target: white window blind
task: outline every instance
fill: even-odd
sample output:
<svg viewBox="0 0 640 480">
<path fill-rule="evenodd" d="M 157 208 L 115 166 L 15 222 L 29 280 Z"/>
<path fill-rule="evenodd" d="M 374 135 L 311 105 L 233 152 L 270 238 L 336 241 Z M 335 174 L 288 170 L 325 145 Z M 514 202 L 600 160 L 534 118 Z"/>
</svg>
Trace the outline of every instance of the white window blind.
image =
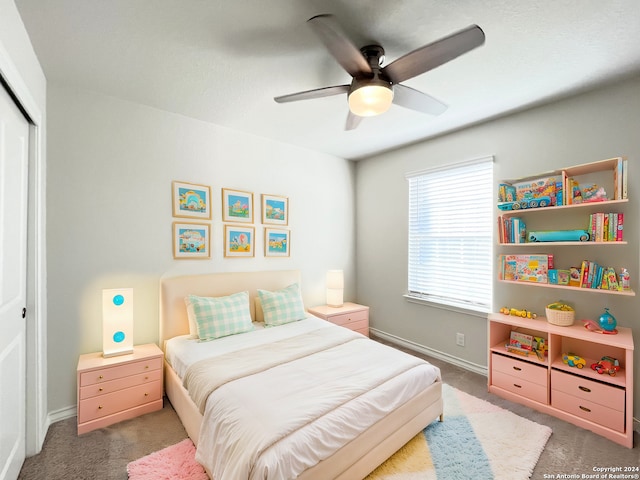
<svg viewBox="0 0 640 480">
<path fill-rule="evenodd" d="M 493 209 L 493 156 L 443 168 L 408 174 L 409 194 L 408 296 L 423 300 L 483 312 L 490 311 L 492 291 L 492 235 L 494 223 L 492 219 Z"/>
</svg>

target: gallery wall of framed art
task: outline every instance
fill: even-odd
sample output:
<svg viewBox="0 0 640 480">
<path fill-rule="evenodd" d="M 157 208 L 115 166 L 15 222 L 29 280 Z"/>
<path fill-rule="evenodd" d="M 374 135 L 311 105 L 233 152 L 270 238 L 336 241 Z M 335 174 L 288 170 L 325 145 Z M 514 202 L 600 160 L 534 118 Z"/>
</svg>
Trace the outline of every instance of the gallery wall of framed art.
<svg viewBox="0 0 640 480">
<path fill-rule="evenodd" d="M 289 222 L 289 198 L 283 195 L 271 194 L 256 195 L 252 192 L 239 189 L 221 188 L 221 213 L 222 227 L 220 233 L 223 237 L 223 258 L 256 258 L 256 232 L 260 229 L 255 225 L 256 217 L 262 225 L 264 250 L 263 255 L 267 258 L 289 257 L 291 249 L 291 233 L 288 228 Z M 172 212 L 174 219 L 172 229 L 173 259 L 211 259 L 211 240 L 213 227 L 210 222 L 214 220 L 212 213 L 214 209 L 210 186 L 182 181 L 172 181 Z M 260 215 L 254 215 L 255 199 L 260 198 Z"/>
</svg>

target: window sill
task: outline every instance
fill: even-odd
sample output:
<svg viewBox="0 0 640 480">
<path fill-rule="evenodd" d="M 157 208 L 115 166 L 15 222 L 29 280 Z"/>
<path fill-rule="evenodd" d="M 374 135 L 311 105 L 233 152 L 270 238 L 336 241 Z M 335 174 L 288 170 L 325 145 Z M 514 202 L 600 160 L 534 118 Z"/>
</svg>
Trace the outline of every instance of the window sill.
<svg viewBox="0 0 640 480">
<path fill-rule="evenodd" d="M 450 304 L 432 301 L 425 299 L 405 294 L 403 295 L 407 302 L 441 309 L 483 318 L 487 318 L 489 312 L 479 307 L 477 310 L 472 308 L 451 303 Z"/>
</svg>

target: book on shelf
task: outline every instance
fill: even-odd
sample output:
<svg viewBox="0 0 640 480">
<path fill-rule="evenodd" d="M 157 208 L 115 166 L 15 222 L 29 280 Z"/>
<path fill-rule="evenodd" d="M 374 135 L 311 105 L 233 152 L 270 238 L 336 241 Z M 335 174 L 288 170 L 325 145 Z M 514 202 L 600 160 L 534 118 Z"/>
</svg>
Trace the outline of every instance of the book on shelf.
<svg viewBox="0 0 640 480">
<path fill-rule="evenodd" d="M 526 243 L 526 224 L 520 217 L 507 217 L 499 216 L 498 221 L 498 234 L 500 243 Z"/>
<path fill-rule="evenodd" d="M 590 215 L 588 230 L 590 234 L 590 240 L 594 242 L 604 242 L 623 241 L 623 232 L 624 214 L 612 212 L 610 213 L 597 212 Z"/>
<path fill-rule="evenodd" d="M 500 269 L 502 280 L 540 283 L 548 283 L 548 266 L 549 258 L 547 254 L 537 255 L 500 255 Z"/>
<path fill-rule="evenodd" d="M 621 198 L 623 199 L 627 199 L 627 179 L 628 175 L 627 168 L 627 160 L 625 157 L 622 162 L 622 189 Z"/>
</svg>

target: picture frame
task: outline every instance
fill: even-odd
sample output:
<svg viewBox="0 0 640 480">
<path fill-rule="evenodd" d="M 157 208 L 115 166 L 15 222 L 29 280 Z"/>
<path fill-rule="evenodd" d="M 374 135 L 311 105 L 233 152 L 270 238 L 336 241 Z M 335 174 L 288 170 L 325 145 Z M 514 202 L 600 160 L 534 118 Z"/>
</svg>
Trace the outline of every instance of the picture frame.
<svg viewBox="0 0 640 480">
<path fill-rule="evenodd" d="M 222 217 L 224 222 L 249 223 L 253 223 L 253 193 L 244 191 L 222 188 Z"/>
<path fill-rule="evenodd" d="M 255 253 L 255 229 L 253 226 L 235 225 L 224 225 L 224 257 L 254 257 Z"/>
<path fill-rule="evenodd" d="M 173 255 L 174 259 L 206 259 L 210 258 L 210 225 L 202 223 L 193 223 L 173 222 Z"/>
<path fill-rule="evenodd" d="M 288 197 L 278 195 L 262 194 L 261 200 L 262 208 L 262 224 L 272 224 L 285 226 L 288 225 L 289 216 L 288 209 L 289 204 Z"/>
<path fill-rule="evenodd" d="M 211 219 L 211 190 L 210 186 L 177 181 L 172 181 L 172 193 L 173 215 L 175 217 L 195 218 L 208 220 Z"/>
<path fill-rule="evenodd" d="M 290 230 L 266 227 L 264 232 L 265 236 L 264 243 L 265 253 L 264 251 L 265 257 L 290 257 Z"/>
</svg>

